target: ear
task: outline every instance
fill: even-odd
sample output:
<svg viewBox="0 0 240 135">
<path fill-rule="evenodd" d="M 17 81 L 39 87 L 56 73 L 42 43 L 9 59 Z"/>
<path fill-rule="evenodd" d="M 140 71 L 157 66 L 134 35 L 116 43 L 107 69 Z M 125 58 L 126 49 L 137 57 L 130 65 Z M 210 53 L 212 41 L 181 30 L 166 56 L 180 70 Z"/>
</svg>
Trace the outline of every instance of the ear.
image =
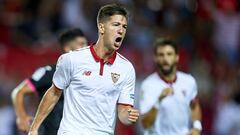
<svg viewBox="0 0 240 135">
<path fill-rule="evenodd" d="M 179 60 L 179 54 L 177 54 L 176 57 L 176 61 L 178 64 Z"/>
<path fill-rule="evenodd" d="M 66 46 L 63 47 L 63 49 L 64 53 L 72 51 L 71 50 L 71 48 L 70 47 L 66 45 Z"/>
<path fill-rule="evenodd" d="M 98 29 L 100 34 L 103 34 L 104 32 L 104 24 L 102 23 L 98 23 Z"/>
</svg>

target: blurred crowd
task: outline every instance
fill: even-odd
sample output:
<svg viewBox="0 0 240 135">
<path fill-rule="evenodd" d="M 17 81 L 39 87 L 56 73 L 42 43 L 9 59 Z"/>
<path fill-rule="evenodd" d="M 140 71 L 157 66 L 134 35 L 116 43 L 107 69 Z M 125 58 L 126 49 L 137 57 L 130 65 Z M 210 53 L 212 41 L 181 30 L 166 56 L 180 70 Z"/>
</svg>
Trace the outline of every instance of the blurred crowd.
<svg viewBox="0 0 240 135">
<path fill-rule="evenodd" d="M 143 78 L 155 69 L 152 58 L 152 44 L 155 37 L 164 36 L 172 37 L 179 43 L 180 49 L 180 60 L 178 68 L 183 71 L 191 73 L 197 79 L 199 94 L 199 99 L 201 104 L 203 115 L 203 135 L 240 135 L 240 39 L 240 4 L 238 0 L 0 0 L 0 121 L 0 135 L 19 135 L 15 125 L 15 115 L 12 106 L 10 94 L 14 87 L 31 74 L 36 68 L 48 64 L 55 63 L 60 53 L 56 36 L 63 29 L 76 27 L 81 28 L 86 35 L 90 43 L 95 42 L 97 37 L 96 17 L 98 9 L 101 5 L 114 2 L 125 5 L 130 11 L 130 18 L 126 37 L 120 52 L 132 62 L 136 70 L 137 80 L 136 94 L 138 96 L 139 84 Z M 123 125 L 118 125 L 118 130 L 115 134 L 124 135 L 141 134 L 141 126 L 124 127 Z M 32 105 L 27 108 L 34 114 L 36 107 Z"/>
</svg>

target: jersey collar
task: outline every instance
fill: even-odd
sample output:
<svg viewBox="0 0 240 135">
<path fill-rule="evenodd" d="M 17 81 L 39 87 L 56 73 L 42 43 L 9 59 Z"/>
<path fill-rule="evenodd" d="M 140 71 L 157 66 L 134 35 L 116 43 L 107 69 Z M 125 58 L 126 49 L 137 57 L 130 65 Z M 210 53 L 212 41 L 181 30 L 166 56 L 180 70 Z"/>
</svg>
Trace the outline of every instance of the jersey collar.
<svg viewBox="0 0 240 135">
<path fill-rule="evenodd" d="M 99 62 L 104 60 L 98 56 L 95 51 L 93 47 L 95 44 L 96 43 L 90 45 L 90 50 L 92 55 L 96 62 Z M 112 56 L 106 61 L 106 63 L 111 64 L 113 64 L 116 58 L 116 52 L 114 52 Z"/>
<path fill-rule="evenodd" d="M 167 80 L 162 76 L 158 73 L 159 77 L 166 83 L 171 85 L 172 84 L 176 82 L 177 78 L 177 74 L 175 74 L 175 76 L 173 80 Z"/>
</svg>

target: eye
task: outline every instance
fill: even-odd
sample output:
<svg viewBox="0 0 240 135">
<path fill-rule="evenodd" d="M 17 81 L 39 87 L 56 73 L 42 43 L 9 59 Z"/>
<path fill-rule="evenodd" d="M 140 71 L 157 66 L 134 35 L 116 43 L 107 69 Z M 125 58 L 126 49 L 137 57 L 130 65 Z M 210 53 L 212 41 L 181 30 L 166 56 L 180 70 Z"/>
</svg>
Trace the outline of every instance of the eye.
<svg viewBox="0 0 240 135">
<path fill-rule="evenodd" d="M 127 25 L 123 25 L 123 28 L 127 29 Z"/>
<path fill-rule="evenodd" d="M 158 53 L 158 56 L 163 57 L 165 55 L 162 53 Z"/>
<path fill-rule="evenodd" d="M 166 54 L 168 55 L 169 56 L 173 55 L 174 54 L 170 52 Z"/>
<path fill-rule="evenodd" d="M 115 26 L 119 26 L 121 24 L 116 22 L 111 25 Z"/>
</svg>

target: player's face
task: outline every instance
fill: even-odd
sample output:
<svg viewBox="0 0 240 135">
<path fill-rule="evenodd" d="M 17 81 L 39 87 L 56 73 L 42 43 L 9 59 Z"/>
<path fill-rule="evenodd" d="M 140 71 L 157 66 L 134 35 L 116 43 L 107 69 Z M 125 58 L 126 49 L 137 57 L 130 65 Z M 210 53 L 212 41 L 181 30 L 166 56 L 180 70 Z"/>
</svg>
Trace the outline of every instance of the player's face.
<svg viewBox="0 0 240 135">
<path fill-rule="evenodd" d="M 120 47 L 125 36 L 126 32 L 127 25 L 127 21 L 126 17 L 125 17 L 121 15 L 113 15 L 107 20 L 103 23 L 102 22 L 103 30 L 103 34 L 102 32 L 103 38 L 103 40 L 106 48 L 110 50 L 118 50 Z"/>
<path fill-rule="evenodd" d="M 81 48 L 87 46 L 87 39 L 84 37 L 76 37 L 75 39 L 67 43 L 67 44 L 64 50 L 66 51 L 64 52 L 67 52 Z"/>
<path fill-rule="evenodd" d="M 84 37 L 79 37 L 75 38 L 75 39 L 72 44 L 72 48 L 73 50 L 81 48 L 87 46 L 87 39 Z"/>
<path fill-rule="evenodd" d="M 157 48 L 156 53 L 154 59 L 155 63 L 156 63 L 158 68 L 163 75 L 169 75 L 175 72 L 172 72 L 176 69 L 176 65 L 178 61 L 179 57 L 176 53 L 173 47 L 168 45 L 164 45 L 166 46 L 161 46 Z"/>
</svg>

